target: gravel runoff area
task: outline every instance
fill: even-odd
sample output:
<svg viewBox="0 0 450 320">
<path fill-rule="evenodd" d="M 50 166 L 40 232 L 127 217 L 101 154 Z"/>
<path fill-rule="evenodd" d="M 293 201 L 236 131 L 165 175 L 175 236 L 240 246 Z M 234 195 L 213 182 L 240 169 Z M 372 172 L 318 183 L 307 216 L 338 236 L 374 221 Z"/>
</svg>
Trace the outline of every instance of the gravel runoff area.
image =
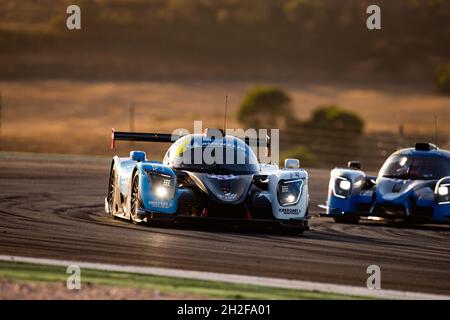
<svg viewBox="0 0 450 320">
<path fill-rule="evenodd" d="M 169 293 L 151 289 L 118 287 L 93 284 L 83 284 L 80 290 L 71 290 L 67 289 L 66 284 L 59 282 L 26 282 L 0 278 L 0 300 L 123 300 L 127 299 L 138 300 L 204 300 L 209 298 L 203 296 L 183 293 Z"/>
</svg>

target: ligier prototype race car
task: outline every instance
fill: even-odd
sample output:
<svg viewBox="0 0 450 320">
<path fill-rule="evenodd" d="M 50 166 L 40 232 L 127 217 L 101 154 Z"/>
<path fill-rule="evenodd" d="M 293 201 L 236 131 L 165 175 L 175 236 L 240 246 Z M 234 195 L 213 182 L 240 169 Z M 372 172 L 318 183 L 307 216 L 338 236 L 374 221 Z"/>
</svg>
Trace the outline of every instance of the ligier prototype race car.
<svg viewBox="0 0 450 320">
<path fill-rule="evenodd" d="M 357 223 L 360 216 L 378 216 L 390 219 L 400 218 L 420 222 L 450 223 L 450 152 L 438 149 L 435 145 L 427 143 L 417 143 L 415 148 L 402 149 L 392 154 L 383 165 L 377 177 L 368 176 L 362 171 L 359 163 L 355 161 L 349 162 L 348 168 L 337 168 L 332 170 L 329 185 L 329 191 L 326 209 L 329 216 L 334 217 L 336 222 Z"/>
<path fill-rule="evenodd" d="M 173 143 L 167 151 L 162 162 L 148 160 L 144 151 L 131 151 L 129 157 L 114 157 L 111 166 L 108 193 L 105 199 L 105 211 L 113 216 L 131 220 L 133 223 L 170 221 L 175 222 L 195 221 L 223 223 L 227 222 L 253 224 L 259 223 L 300 233 L 308 228 L 308 213 L 309 201 L 307 172 L 299 167 L 299 161 L 295 159 L 286 159 L 284 168 L 280 169 L 276 164 L 260 164 L 250 144 L 250 139 L 241 139 L 235 136 L 211 134 L 221 130 L 215 129 L 206 129 L 204 134 L 193 134 L 178 136 L 168 134 L 112 132 L 112 147 L 115 140 L 120 140 Z M 208 148 L 217 154 L 222 153 L 221 160 L 211 164 L 201 156 Z M 200 160 L 195 159 L 195 155 L 200 155 Z M 262 146 L 260 139 L 254 139 Z"/>
</svg>

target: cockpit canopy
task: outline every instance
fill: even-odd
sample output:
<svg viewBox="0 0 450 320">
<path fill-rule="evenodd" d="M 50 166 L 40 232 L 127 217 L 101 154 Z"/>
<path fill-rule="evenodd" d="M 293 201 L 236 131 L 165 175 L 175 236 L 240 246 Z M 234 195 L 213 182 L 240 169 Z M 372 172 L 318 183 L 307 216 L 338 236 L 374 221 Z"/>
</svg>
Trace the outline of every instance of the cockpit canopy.
<svg viewBox="0 0 450 320">
<path fill-rule="evenodd" d="M 433 156 L 417 153 L 395 153 L 386 160 L 379 173 L 379 177 L 417 180 L 435 180 L 446 176 L 450 176 L 450 160 L 443 156 Z"/>
<path fill-rule="evenodd" d="M 191 134 L 183 137 L 176 141 L 168 150 L 164 158 L 164 163 L 169 166 L 175 169 L 196 172 L 200 172 L 220 174 L 254 174 L 260 171 L 258 160 L 251 147 L 239 138 L 232 136 L 228 136 L 217 138 L 199 134 Z"/>
</svg>

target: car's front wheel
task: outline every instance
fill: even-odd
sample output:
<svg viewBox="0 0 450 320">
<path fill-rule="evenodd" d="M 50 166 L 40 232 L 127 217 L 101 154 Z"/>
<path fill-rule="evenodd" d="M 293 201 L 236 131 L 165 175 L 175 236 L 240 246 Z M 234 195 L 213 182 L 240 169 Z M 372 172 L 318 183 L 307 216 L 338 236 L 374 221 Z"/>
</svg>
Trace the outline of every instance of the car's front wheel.
<svg viewBox="0 0 450 320">
<path fill-rule="evenodd" d="M 109 182 L 108 195 L 107 202 L 108 200 L 108 208 L 109 214 L 113 217 L 115 217 L 116 208 L 115 193 L 116 192 L 115 185 L 115 171 L 114 166 L 111 170 Z"/>
<path fill-rule="evenodd" d="M 359 222 L 360 218 L 360 217 L 356 215 L 342 215 L 344 216 L 335 217 L 334 220 L 337 223 L 356 224 Z"/>
<path fill-rule="evenodd" d="M 138 211 L 141 206 L 141 203 L 139 197 L 139 176 L 137 172 L 133 177 L 130 202 L 130 218 L 133 223 L 134 224 L 138 224 L 142 222 L 138 217 Z"/>
</svg>

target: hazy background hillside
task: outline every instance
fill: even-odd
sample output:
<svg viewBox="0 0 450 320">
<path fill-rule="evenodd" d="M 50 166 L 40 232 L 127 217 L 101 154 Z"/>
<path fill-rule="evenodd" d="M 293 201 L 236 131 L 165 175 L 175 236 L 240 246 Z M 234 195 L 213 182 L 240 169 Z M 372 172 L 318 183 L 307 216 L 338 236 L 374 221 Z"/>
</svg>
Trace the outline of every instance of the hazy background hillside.
<svg viewBox="0 0 450 320">
<path fill-rule="evenodd" d="M 214 77 L 264 79 L 283 78 L 313 80 L 341 79 L 431 81 L 437 64 L 448 61 L 450 49 L 450 0 L 381 0 L 376 3 L 382 7 L 382 30 L 371 32 L 365 28 L 366 8 L 374 1 L 364 0 L 117 0 L 33 0 L 3 0 L 0 7 L 1 77 L 5 79 L 56 77 L 61 78 L 108 79 L 164 79 L 176 77 Z M 65 9 L 70 4 L 78 4 L 82 10 L 82 31 L 69 33 L 65 26 Z"/>
<path fill-rule="evenodd" d="M 450 97 L 437 92 L 436 74 L 437 68 L 450 62 L 450 0 L 383 0 L 375 2 L 381 7 L 382 30 L 370 31 L 366 28 L 366 8 L 374 1 L 358 0 L 199 0 L 2 0 L 0 4 L 0 89 L 3 98 L 2 111 L 1 150 L 111 155 L 108 142 L 111 127 L 121 130 L 130 130 L 130 107 L 135 107 L 134 130 L 169 132 L 175 128 L 184 127 L 192 129 L 192 120 L 203 120 L 205 126 L 221 126 L 223 122 L 224 95 L 230 95 L 228 124 L 234 127 L 244 126 L 236 118 L 237 111 L 248 90 L 257 85 L 274 85 L 285 91 L 291 99 L 293 117 L 305 122 L 319 106 L 334 105 L 358 115 L 365 121 L 364 130 L 360 136 L 348 136 L 345 148 L 338 136 L 332 134 L 313 131 L 295 127 L 281 128 L 282 146 L 283 155 L 293 151 L 309 165 L 327 167 L 343 163 L 350 158 L 357 158 L 377 167 L 389 153 L 398 148 L 408 146 L 418 140 L 436 142 L 442 147 L 450 147 Z M 81 6 L 82 30 L 69 32 L 66 27 L 66 8 L 70 3 Z M 161 158 L 165 145 L 137 146 L 150 152 L 154 158 Z M 130 144 L 119 146 L 119 153 L 129 152 Z"/>
</svg>

